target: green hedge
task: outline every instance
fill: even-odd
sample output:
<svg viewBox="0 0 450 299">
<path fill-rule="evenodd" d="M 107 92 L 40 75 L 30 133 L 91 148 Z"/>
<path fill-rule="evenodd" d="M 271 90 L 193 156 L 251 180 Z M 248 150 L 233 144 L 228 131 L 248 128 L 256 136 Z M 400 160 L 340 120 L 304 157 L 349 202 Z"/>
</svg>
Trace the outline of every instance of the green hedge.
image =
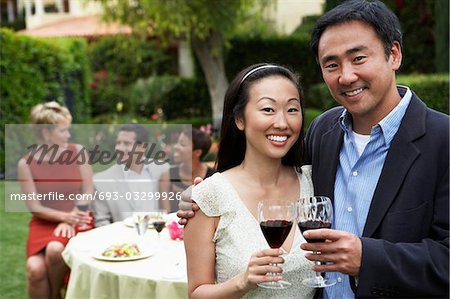
<svg viewBox="0 0 450 299">
<path fill-rule="evenodd" d="M 93 114 L 97 115 L 110 113 L 114 113 L 116 104 L 120 102 L 127 102 L 128 87 L 139 79 L 162 74 L 172 73 L 176 73 L 177 68 L 176 59 L 171 59 L 168 50 L 160 45 L 154 40 L 143 39 L 136 36 L 119 36 L 104 37 L 94 41 L 88 46 L 88 54 L 91 67 L 94 77 L 91 87 L 92 98 L 96 100 L 92 102 Z"/>
<path fill-rule="evenodd" d="M 39 103 L 53 100 L 66 104 L 73 114 L 74 122 L 82 122 L 90 117 L 90 108 L 87 84 L 89 77 L 89 69 L 86 57 L 86 42 L 82 39 L 39 39 L 18 35 L 7 29 L 0 29 L 0 72 L 1 76 L 0 85 L 0 120 L 1 124 L 0 141 L 0 169 L 4 168 L 4 124 L 20 124 L 29 122 L 29 114 L 32 107 Z"/>
<path fill-rule="evenodd" d="M 312 85 L 321 82 L 321 78 L 320 69 L 313 56 L 309 46 L 309 39 L 301 35 L 299 36 L 275 37 L 243 37 L 235 38 L 230 41 L 231 47 L 227 52 L 225 62 L 227 76 L 230 80 L 244 67 L 255 63 L 264 62 L 269 62 L 281 64 L 289 67 L 300 75 L 302 84 L 306 91 Z"/>
<path fill-rule="evenodd" d="M 449 114 L 449 74 L 430 74 L 428 75 L 400 75 L 397 79 L 398 84 L 408 86 L 412 90 L 425 102 L 427 106 L 436 110 Z M 324 110 L 328 109 L 336 104 L 329 92 L 327 86 L 323 83 L 312 86 L 307 95 L 306 101 L 309 107 L 310 106 L 318 107 Z"/>
<path fill-rule="evenodd" d="M 161 76 L 159 77 L 153 77 L 143 80 L 139 80 L 130 88 L 128 109 L 137 115 L 145 117 L 149 117 L 158 111 L 158 108 L 162 109 L 165 119 L 185 118 L 196 117 L 210 117 L 211 113 L 211 108 L 208 91 L 204 81 L 196 79 L 183 78 L 176 76 Z"/>
</svg>

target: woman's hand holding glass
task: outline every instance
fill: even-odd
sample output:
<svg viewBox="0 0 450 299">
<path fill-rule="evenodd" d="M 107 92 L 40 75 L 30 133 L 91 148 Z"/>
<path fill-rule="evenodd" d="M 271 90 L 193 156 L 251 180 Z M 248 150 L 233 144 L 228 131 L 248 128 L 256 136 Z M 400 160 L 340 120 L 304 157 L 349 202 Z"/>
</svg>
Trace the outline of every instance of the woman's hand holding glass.
<svg viewBox="0 0 450 299">
<path fill-rule="evenodd" d="M 282 273 L 282 269 L 277 265 L 284 263 L 284 259 L 280 255 L 284 252 L 280 249 L 274 248 L 276 249 L 265 249 L 256 253 L 252 255 L 245 272 L 241 274 L 240 279 L 239 285 L 240 289 L 247 292 L 255 288 L 262 283 L 270 283 L 280 281 L 282 278 L 280 274 Z M 274 275 L 266 275 L 269 273 Z"/>
<path fill-rule="evenodd" d="M 71 225 L 82 225 L 87 224 L 92 221 L 92 217 L 90 216 L 88 211 L 85 212 L 81 211 L 76 207 L 71 211 L 69 212 L 64 212 L 63 221 L 61 221 Z"/>
<path fill-rule="evenodd" d="M 297 213 L 297 205 L 295 201 L 267 200 L 265 201 L 260 201 L 257 208 L 257 214 L 262 232 L 269 246 L 274 249 L 280 249 L 288 236 L 296 219 Z M 278 281 L 262 282 L 257 285 L 261 287 L 271 289 L 284 289 L 291 286 L 290 282 L 282 280 L 276 280 Z M 267 273 L 268 276 L 276 275 L 273 273 Z"/>
</svg>

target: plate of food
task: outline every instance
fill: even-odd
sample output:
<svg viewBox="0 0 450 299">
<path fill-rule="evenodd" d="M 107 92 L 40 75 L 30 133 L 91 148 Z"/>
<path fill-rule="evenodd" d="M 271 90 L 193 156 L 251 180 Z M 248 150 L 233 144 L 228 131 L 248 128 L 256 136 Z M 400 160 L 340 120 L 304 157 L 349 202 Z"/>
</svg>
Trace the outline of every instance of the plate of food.
<svg viewBox="0 0 450 299">
<path fill-rule="evenodd" d="M 153 255 L 153 251 L 148 248 L 143 249 L 135 243 L 120 243 L 111 245 L 104 249 L 99 251 L 92 256 L 96 259 L 106 261 L 129 261 L 147 258 Z"/>
</svg>

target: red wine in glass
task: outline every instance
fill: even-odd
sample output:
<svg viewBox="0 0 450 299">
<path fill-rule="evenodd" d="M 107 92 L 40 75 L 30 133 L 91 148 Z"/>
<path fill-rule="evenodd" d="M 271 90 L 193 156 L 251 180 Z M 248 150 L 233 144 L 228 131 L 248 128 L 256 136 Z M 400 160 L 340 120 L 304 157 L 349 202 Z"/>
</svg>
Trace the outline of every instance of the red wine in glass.
<svg viewBox="0 0 450 299">
<path fill-rule="evenodd" d="M 303 233 L 308 230 L 312 230 L 316 229 L 325 228 L 330 229 L 331 227 L 331 223 L 321 221 L 307 220 L 308 221 L 299 222 L 298 225 L 301 232 Z M 311 239 L 305 238 L 305 240 L 309 243 L 325 242 L 325 239 Z"/>
<path fill-rule="evenodd" d="M 285 241 L 291 229 L 296 218 L 296 212 L 297 208 L 295 202 L 275 200 L 269 200 L 265 201 L 258 202 L 257 215 L 261 230 L 270 248 L 280 248 Z M 292 283 L 282 280 L 277 281 L 273 281 L 258 283 L 259 287 L 271 289 L 284 289 L 290 287 Z M 271 276 L 278 275 L 274 273 L 267 273 L 266 275 Z"/>
<path fill-rule="evenodd" d="M 302 233 L 308 230 L 314 230 L 324 228 L 330 229 L 333 215 L 333 207 L 331 201 L 328 197 L 320 196 L 310 196 L 312 197 L 301 198 L 298 203 L 298 219 L 297 217 L 298 226 Z M 333 279 L 323 278 L 320 272 L 315 272 L 315 277 L 305 279 L 301 282 L 306 286 L 314 288 L 324 288 L 336 284 L 336 280 Z M 326 242 L 326 239 L 319 239 L 305 238 L 308 243 Z M 316 265 L 320 265 L 320 262 L 315 262 Z"/>
<path fill-rule="evenodd" d="M 261 229 L 268 243 L 271 248 L 280 248 L 284 242 L 288 235 L 292 227 L 293 223 L 292 221 L 284 220 L 268 220 L 260 223 Z"/>
<path fill-rule="evenodd" d="M 153 225 L 155 229 L 158 233 L 158 234 L 162 231 L 165 226 L 166 222 L 162 220 L 158 220 L 153 222 Z"/>
</svg>

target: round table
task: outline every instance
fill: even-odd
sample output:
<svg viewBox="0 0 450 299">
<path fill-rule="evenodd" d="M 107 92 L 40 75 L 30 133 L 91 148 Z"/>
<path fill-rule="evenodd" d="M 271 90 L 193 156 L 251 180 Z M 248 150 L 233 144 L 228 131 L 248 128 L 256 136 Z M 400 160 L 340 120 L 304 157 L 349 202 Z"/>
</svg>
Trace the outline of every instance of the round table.
<svg viewBox="0 0 450 299">
<path fill-rule="evenodd" d="M 65 261 L 71 269 L 70 279 L 67 287 L 66 298 L 170 298 L 187 298 L 187 280 L 185 251 L 183 241 L 170 240 L 167 228 L 162 231 L 159 237 L 154 229 L 148 229 L 144 236 L 138 237 L 134 228 L 126 226 L 122 221 L 78 234 L 70 240 L 62 254 Z M 99 260 L 93 257 L 98 254 L 112 244 L 119 244 L 123 242 L 138 242 L 139 246 L 151 249 L 154 254 L 147 258 L 130 261 L 107 261 Z"/>
</svg>

